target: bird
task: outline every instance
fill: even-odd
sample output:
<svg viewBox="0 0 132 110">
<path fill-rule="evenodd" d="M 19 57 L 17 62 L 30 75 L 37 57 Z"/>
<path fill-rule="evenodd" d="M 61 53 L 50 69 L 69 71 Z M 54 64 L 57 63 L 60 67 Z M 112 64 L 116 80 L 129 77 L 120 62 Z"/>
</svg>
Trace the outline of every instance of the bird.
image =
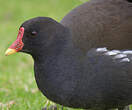
<svg viewBox="0 0 132 110">
<path fill-rule="evenodd" d="M 64 106 L 75 108 L 88 109 L 99 110 L 103 110 L 116 109 L 123 110 L 125 106 L 132 104 L 132 49 L 132 12 L 131 14 L 132 6 L 132 0 L 92 0 L 83 4 L 74 9 L 70 12 L 59 22 L 51 18 L 47 17 L 37 17 L 30 19 L 26 21 L 20 26 L 17 38 L 15 42 L 8 48 L 5 54 L 9 55 L 13 54 L 17 52 L 23 52 L 31 55 L 34 61 L 34 70 L 36 82 L 39 89 L 48 99 L 54 102 Z"/>
</svg>

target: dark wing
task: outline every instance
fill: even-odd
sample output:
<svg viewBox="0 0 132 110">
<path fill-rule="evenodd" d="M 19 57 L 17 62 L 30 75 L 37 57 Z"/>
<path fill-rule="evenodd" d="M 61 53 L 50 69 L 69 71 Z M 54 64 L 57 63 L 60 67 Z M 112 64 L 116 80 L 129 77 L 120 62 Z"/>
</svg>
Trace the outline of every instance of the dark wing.
<svg viewBox="0 0 132 110">
<path fill-rule="evenodd" d="M 86 80 L 86 78 L 89 80 L 88 87 L 93 92 L 90 94 L 97 97 L 94 98 L 98 99 L 99 96 L 100 98 L 104 104 L 105 103 L 107 105 L 115 106 L 113 105 L 117 103 L 120 105 L 124 105 L 131 104 L 132 102 L 132 61 L 132 50 L 109 50 L 106 48 L 98 48 L 96 49 L 91 49 L 91 50 L 87 52 L 87 57 L 85 70 L 89 75 L 85 76 L 84 80 Z M 88 72 L 92 71 L 91 72 L 91 73 Z M 86 69 L 87 68 L 89 69 Z"/>
</svg>

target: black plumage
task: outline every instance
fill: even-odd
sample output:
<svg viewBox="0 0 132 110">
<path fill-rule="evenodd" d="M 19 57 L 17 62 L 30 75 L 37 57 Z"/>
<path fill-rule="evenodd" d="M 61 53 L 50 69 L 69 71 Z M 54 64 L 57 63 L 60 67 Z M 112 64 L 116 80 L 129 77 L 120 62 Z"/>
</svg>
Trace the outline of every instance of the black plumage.
<svg viewBox="0 0 132 110">
<path fill-rule="evenodd" d="M 24 44 L 23 48 L 19 52 L 24 52 L 32 55 L 34 61 L 34 65 L 35 77 L 38 87 L 43 94 L 48 98 L 53 101 L 62 105 L 75 108 L 92 109 L 97 109 L 101 110 L 116 108 L 121 108 L 127 105 L 132 104 L 132 51 L 129 49 L 132 49 L 132 5 L 131 1 L 125 0 L 92 0 L 72 10 L 69 14 L 65 16 L 63 20 L 59 23 L 54 20 L 50 18 L 44 17 L 39 17 L 31 19 L 25 22 L 20 26 L 24 28 L 24 34 L 22 40 Z"/>
</svg>

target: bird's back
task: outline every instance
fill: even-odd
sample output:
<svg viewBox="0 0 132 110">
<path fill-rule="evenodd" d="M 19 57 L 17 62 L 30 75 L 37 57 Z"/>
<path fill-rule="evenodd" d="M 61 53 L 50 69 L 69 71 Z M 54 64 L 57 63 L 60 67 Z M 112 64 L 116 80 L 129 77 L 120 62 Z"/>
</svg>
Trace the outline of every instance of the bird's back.
<svg viewBox="0 0 132 110">
<path fill-rule="evenodd" d="M 70 28 L 72 32 L 73 36 L 73 40 L 75 45 L 85 52 L 87 52 L 90 48 L 97 47 L 106 47 L 110 49 L 132 49 L 132 6 L 132 2 L 128 2 L 128 0 L 108 0 L 110 1 L 104 0 L 92 0 L 89 2 L 87 2 L 78 7 L 74 9 L 68 14 L 65 16 L 61 22 L 63 25 Z"/>
</svg>

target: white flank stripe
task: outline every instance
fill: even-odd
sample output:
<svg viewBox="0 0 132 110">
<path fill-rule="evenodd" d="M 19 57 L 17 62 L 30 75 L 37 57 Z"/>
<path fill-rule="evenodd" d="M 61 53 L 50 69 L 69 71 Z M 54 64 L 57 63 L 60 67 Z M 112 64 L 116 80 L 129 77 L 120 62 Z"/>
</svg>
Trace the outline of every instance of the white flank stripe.
<svg viewBox="0 0 132 110">
<path fill-rule="evenodd" d="M 106 55 L 117 55 L 118 53 L 111 51 L 109 51 L 104 54 Z"/>
<path fill-rule="evenodd" d="M 121 53 L 126 54 L 132 54 L 132 51 L 124 51 Z"/>
<path fill-rule="evenodd" d="M 123 54 L 119 54 L 114 57 L 115 58 L 120 58 L 127 57 L 127 55 Z"/>
<path fill-rule="evenodd" d="M 99 52 L 106 52 L 107 50 L 107 48 L 97 48 L 96 51 Z"/>
<path fill-rule="evenodd" d="M 126 58 L 125 58 L 120 61 L 122 62 L 130 62 L 130 59 Z"/>
</svg>

